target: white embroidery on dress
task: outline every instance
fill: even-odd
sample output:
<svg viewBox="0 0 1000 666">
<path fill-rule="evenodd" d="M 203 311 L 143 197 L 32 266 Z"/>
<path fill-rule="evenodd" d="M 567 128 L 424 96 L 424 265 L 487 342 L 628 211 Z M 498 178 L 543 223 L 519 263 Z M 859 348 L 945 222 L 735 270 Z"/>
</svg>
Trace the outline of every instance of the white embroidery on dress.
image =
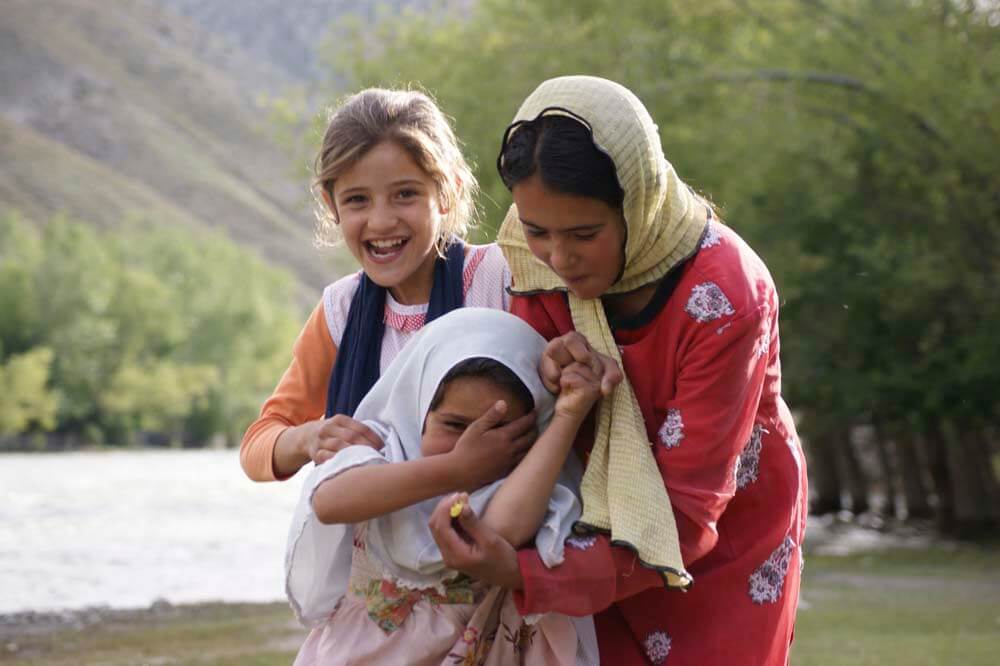
<svg viewBox="0 0 1000 666">
<path fill-rule="evenodd" d="M 693 289 L 684 310 L 696 321 L 702 323 L 715 320 L 727 315 L 731 315 L 735 313 L 733 306 L 717 284 L 710 281 L 696 285 Z"/>
<path fill-rule="evenodd" d="M 644 641 L 644 646 L 648 657 L 653 664 L 658 665 L 664 664 L 671 650 L 671 639 L 668 634 L 662 631 L 654 631 L 647 635 Z"/>
<path fill-rule="evenodd" d="M 597 542 L 597 537 L 592 535 L 587 536 L 570 536 L 565 540 L 566 545 L 578 550 L 586 550 L 592 547 Z"/>
<path fill-rule="evenodd" d="M 683 428 L 684 426 L 680 411 L 678 408 L 671 408 L 667 410 L 666 417 L 658 432 L 662 444 L 668 449 L 677 447 L 684 438 Z"/>
<path fill-rule="evenodd" d="M 783 585 L 787 572 L 792 554 L 796 547 L 796 543 L 789 535 L 784 540 L 765 562 L 752 573 L 749 579 L 749 594 L 754 604 L 774 603 L 781 597 Z"/>
<path fill-rule="evenodd" d="M 757 480 L 759 472 L 759 459 L 762 448 L 762 434 L 770 432 L 758 424 L 754 424 L 750 438 L 744 447 L 736 462 L 736 483 L 737 489 L 742 489 Z"/>
<path fill-rule="evenodd" d="M 709 223 L 707 232 L 706 232 L 701 244 L 700 249 L 704 250 L 705 249 L 719 245 L 721 241 L 721 237 L 715 224 Z"/>
<path fill-rule="evenodd" d="M 771 338 L 771 333 L 770 328 L 766 328 L 763 332 L 759 340 L 756 353 L 759 359 L 766 356 L 769 350 Z"/>
</svg>

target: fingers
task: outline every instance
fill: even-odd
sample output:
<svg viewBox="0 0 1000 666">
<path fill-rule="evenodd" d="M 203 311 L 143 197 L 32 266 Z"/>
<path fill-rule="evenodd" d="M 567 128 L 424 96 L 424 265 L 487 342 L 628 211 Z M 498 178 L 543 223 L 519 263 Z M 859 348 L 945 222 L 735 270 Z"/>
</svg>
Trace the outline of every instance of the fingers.
<svg viewBox="0 0 1000 666">
<path fill-rule="evenodd" d="M 428 523 L 431 533 L 441 552 L 444 565 L 450 568 L 459 569 L 471 560 L 474 554 L 475 544 L 466 541 L 456 529 L 452 522 L 450 511 L 453 505 L 462 494 L 455 493 L 444 497 L 435 508 Z M 469 513 L 475 516 L 468 504 L 468 499 L 466 494 L 462 514 Z"/>
<path fill-rule="evenodd" d="M 567 337 L 575 333 L 571 333 L 555 338 L 548 343 L 543 353 L 543 358 L 547 358 L 560 369 L 573 362 L 574 359 L 567 345 Z"/>
<path fill-rule="evenodd" d="M 466 500 L 461 513 L 456 520 L 469 538 L 475 543 L 480 543 L 487 534 L 484 534 L 484 530 L 488 530 L 470 506 Z"/>
<path fill-rule="evenodd" d="M 555 359 L 547 355 L 543 354 L 539 366 L 539 376 L 547 390 L 553 393 L 557 393 L 559 389 L 559 380 L 561 373 L 561 367 Z"/>
<path fill-rule="evenodd" d="M 624 373 L 615 360 L 605 356 L 604 355 L 602 373 L 598 373 L 601 378 L 601 394 L 608 397 L 614 390 L 624 379 Z"/>
<path fill-rule="evenodd" d="M 511 439 L 516 439 L 528 434 L 533 434 L 536 425 L 537 417 L 536 412 L 532 411 L 496 429 L 503 435 Z"/>
<path fill-rule="evenodd" d="M 383 448 L 384 444 L 376 432 L 364 424 L 346 415 L 336 415 L 322 422 L 317 432 L 315 440 L 310 446 L 310 456 L 316 464 L 320 464 L 345 447 L 353 445 L 364 445 L 379 450 Z"/>
<path fill-rule="evenodd" d="M 477 437 L 496 426 L 503 418 L 506 415 L 508 407 L 505 401 L 500 400 L 495 403 L 482 415 L 467 427 L 465 433 Z"/>
<path fill-rule="evenodd" d="M 384 444 L 379 436 L 370 428 L 361 422 L 351 419 L 350 429 L 358 436 L 354 443 L 361 444 L 367 444 L 377 449 L 381 449 Z"/>
<path fill-rule="evenodd" d="M 530 448 L 537 438 L 537 432 L 533 429 L 528 431 L 512 440 L 511 446 L 511 450 L 517 453 L 523 452 Z"/>
<path fill-rule="evenodd" d="M 564 369 L 576 362 L 588 366 L 597 376 L 601 377 L 601 393 L 605 396 L 609 396 L 624 377 L 621 369 L 615 361 L 610 357 L 595 351 L 583 335 L 574 330 L 549 342 L 540 362 L 539 375 L 548 390 L 558 392 L 560 385 L 560 377 Z"/>
<path fill-rule="evenodd" d="M 594 353 L 590 345 L 585 336 L 575 331 L 571 331 L 561 337 L 564 342 L 565 349 L 571 357 L 572 361 L 589 364 Z"/>
</svg>

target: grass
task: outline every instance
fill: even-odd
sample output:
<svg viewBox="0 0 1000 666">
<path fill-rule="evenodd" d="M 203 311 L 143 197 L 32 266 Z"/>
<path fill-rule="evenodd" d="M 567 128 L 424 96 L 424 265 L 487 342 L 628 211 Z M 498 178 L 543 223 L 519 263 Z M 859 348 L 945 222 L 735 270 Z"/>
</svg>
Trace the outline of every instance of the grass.
<svg viewBox="0 0 1000 666">
<path fill-rule="evenodd" d="M 293 621 L 287 603 L 270 604 L 208 604 L 193 606 L 179 606 L 160 613 L 139 612 L 110 618 L 96 625 L 39 632 L 30 629 L 20 636 L 4 636 L 0 649 L 0 665 L 44 664 L 52 666 L 88 665 L 129 666 L 172 664 L 226 666 L 232 665 L 265 666 L 290 664 L 306 632 Z M 16 643 L 16 650 L 11 650 L 11 643 Z"/>
<path fill-rule="evenodd" d="M 810 666 L 906 664 L 910 666 L 993 665 L 1000 647 L 1000 565 L 996 549 L 968 546 L 954 549 L 936 548 L 924 551 L 895 551 L 838 558 L 807 556 L 802 595 L 792 654 L 792 664 Z"/>
<path fill-rule="evenodd" d="M 797 666 L 854 666 L 900 664 L 910 666 L 993 665 L 1000 647 L 1000 559 L 997 548 L 965 546 L 956 548 L 936 547 L 922 551 L 904 550 L 844 557 L 808 556 L 791 663 Z M 81 629 L 29 630 L 22 636 L 7 634 L 0 624 L 0 665 L 44 664 L 53 666 L 86 665 L 122 666 L 180 664 L 215 666 L 283 666 L 290 663 L 305 633 L 292 620 L 287 604 L 212 604 L 176 607 L 159 613 L 125 613 Z"/>
</svg>

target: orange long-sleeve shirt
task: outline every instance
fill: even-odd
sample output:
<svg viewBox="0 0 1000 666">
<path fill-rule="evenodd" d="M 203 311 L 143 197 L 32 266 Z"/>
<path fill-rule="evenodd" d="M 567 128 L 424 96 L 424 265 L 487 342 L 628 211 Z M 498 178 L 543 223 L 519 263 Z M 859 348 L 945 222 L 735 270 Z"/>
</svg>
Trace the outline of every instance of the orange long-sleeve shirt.
<svg viewBox="0 0 1000 666">
<path fill-rule="evenodd" d="M 242 439 L 240 451 L 240 462 L 246 474 L 255 481 L 271 481 L 280 479 L 273 467 L 273 454 L 278 438 L 286 429 L 323 417 L 325 413 L 327 390 L 337 351 L 325 319 L 322 300 L 314 309 L 294 344 L 292 361 L 280 379 L 275 390 L 264 404 L 259 417 L 249 426 Z"/>
</svg>

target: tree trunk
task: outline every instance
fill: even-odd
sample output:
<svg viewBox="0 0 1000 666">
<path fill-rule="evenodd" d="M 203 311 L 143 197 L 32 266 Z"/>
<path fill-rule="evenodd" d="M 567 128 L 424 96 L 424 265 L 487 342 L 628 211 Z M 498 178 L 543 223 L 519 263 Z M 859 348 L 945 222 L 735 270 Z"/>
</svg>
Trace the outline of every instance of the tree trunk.
<svg viewBox="0 0 1000 666">
<path fill-rule="evenodd" d="M 898 486 L 890 448 L 891 444 L 888 438 L 887 428 L 883 424 L 875 422 L 872 429 L 872 437 L 885 490 L 885 501 L 884 514 L 891 517 L 897 517 L 897 499 L 899 495 Z"/>
<path fill-rule="evenodd" d="M 948 534 L 953 534 L 956 530 L 956 518 L 952 478 L 947 461 L 947 446 L 939 426 L 932 426 L 925 435 L 928 457 L 928 466 L 934 485 L 934 489 L 937 501 L 936 511 L 939 530 Z"/>
<path fill-rule="evenodd" d="M 970 455 L 974 462 L 976 469 L 979 473 L 980 483 L 984 491 L 984 499 L 987 503 L 987 511 L 994 525 L 1000 524 L 1000 491 L 992 458 L 991 444 L 985 432 L 978 431 L 974 434 L 970 434 L 965 441 Z"/>
<path fill-rule="evenodd" d="M 953 483 L 953 494 L 955 513 L 954 529 L 957 536 L 970 538 L 977 537 L 988 532 L 992 525 L 990 506 L 990 500 L 974 455 L 974 450 L 969 447 L 965 436 L 950 425 L 943 425 L 942 430 L 946 444 L 947 464 Z"/>
<path fill-rule="evenodd" d="M 923 467 L 919 456 L 918 435 L 910 434 L 904 434 L 896 440 L 902 481 L 902 486 L 906 509 L 906 518 L 910 520 L 931 518 L 933 514 L 928 498 L 928 493 L 923 474 Z"/>
<path fill-rule="evenodd" d="M 838 452 L 841 463 L 841 477 L 848 492 L 851 512 L 858 514 L 867 512 L 870 507 L 868 497 L 868 481 L 858 461 L 857 455 L 852 445 L 848 429 L 843 427 L 833 431 L 834 448 Z"/>
<path fill-rule="evenodd" d="M 811 512 L 818 515 L 840 512 L 843 508 L 841 474 L 839 469 L 837 448 L 840 443 L 833 437 L 828 434 L 810 437 L 806 443 L 807 462 L 810 478 L 810 489 L 814 494 L 811 504 Z"/>
</svg>

